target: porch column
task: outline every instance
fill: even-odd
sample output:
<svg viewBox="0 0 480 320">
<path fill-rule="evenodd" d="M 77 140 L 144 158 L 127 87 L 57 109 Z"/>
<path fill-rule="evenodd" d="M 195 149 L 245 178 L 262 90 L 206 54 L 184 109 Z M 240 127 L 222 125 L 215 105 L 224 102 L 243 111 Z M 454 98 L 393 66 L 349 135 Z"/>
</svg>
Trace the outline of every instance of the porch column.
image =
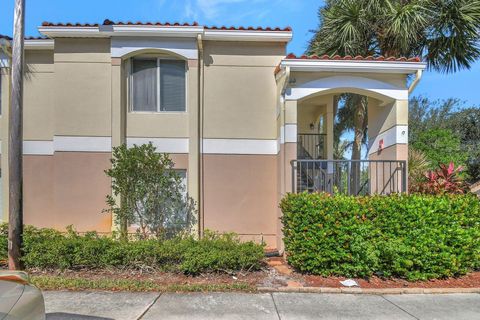
<svg viewBox="0 0 480 320">
<path fill-rule="evenodd" d="M 335 110 L 335 106 L 334 102 L 335 100 L 335 96 L 333 96 L 327 101 L 326 110 L 326 128 L 327 140 L 326 144 L 327 154 L 327 160 L 332 160 L 334 156 L 334 124 Z M 333 173 L 333 163 L 329 162 L 328 165 L 328 173 Z"/>
<path fill-rule="evenodd" d="M 284 168 L 285 184 L 283 189 L 285 193 L 292 192 L 292 170 L 291 161 L 297 159 L 297 100 L 286 100 L 285 103 L 285 114 L 284 137 Z"/>
<path fill-rule="evenodd" d="M 368 156 L 369 160 L 408 160 L 408 100 L 396 100 L 383 105 L 376 99 L 369 98 L 368 105 L 368 137 L 369 145 Z M 394 192 L 403 191 L 402 181 L 405 173 L 399 171 L 397 163 L 381 163 L 376 168 L 374 163 L 370 165 L 371 177 L 371 192 L 376 193 L 382 193 L 394 190 Z"/>
</svg>

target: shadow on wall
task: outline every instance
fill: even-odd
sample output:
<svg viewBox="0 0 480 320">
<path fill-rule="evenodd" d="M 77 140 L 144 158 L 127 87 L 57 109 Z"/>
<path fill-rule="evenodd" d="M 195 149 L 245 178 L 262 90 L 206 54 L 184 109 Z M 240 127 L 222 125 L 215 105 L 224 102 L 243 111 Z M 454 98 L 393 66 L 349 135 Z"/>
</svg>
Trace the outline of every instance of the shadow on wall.
<svg viewBox="0 0 480 320">
<path fill-rule="evenodd" d="M 65 319 L 72 320 L 113 320 L 115 319 L 102 317 L 91 316 L 76 314 L 66 313 L 56 312 L 54 313 L 49 313 L 46 315 L 46 319 L 49 320 L 67 320 Z"/>
</svg>

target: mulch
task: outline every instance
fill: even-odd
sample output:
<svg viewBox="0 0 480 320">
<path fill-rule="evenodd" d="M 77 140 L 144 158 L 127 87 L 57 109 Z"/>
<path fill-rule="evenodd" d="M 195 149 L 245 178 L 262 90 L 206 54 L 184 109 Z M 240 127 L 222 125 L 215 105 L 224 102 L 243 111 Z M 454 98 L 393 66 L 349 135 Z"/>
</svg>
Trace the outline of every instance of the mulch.
<svg viewBox="0 0 480 320">
<path fill-rule="evenodd" d="M 91 280 L 101 279 L 122 280 L 150 281 L 162 286 L 175 285 L 199 285 L 206 284 L 210 285 L 244 283 L 254 286 L 264 277 L 264 271 L 259 271 L 243 273 L 238 273 L 233 275 L 225 273 L 212 273 L 202 274 L 195 276 L 190 276 L 179 273 L 164 272 L 153 270 L 144 271 L 138 270 L 102 269 L 98 270 L 74 270 L 56 271 L 34 270 L 29 270 L 28 273 L 33 276 L 61 276 L 67 278 L 83 278 Z"/>
<path fill-rule="evenodd" d="M 358 283 L 360 288 L 378 289 L 395 288 L 480 288 L 480 271 L 476 271 L 460 277 L 443 279 L 439 279 L 424 281 L 417 281 L 411 282 L 404 279 L 392 278 L 382 278 L 375 276 L 368 279 L 358 278 L 351 278 Z M 344 277 L 339 277 L 333 276 L 327 277 L 312 275 L 307 275 L 296 272 L 290 267 L 286 263 L 282 258 L 272 258 L 266 262 L 275 269 L 279 274 L 283 274 L 287 279 L 285 285 L 292 283 L 297 286 L 312 287 L 345 288 L 340 282 L 349 278 Z"/>
</svg>

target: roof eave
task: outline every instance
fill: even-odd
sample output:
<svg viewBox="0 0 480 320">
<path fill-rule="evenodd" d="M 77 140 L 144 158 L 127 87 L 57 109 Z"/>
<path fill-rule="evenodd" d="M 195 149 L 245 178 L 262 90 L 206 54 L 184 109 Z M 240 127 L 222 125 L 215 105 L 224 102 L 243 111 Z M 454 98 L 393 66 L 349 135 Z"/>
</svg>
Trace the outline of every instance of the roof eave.
<svg viewBox="0 0 480 320">
<path fill-rule="evenodd" d="M 52 39 L 26 39 L 24 42 L 25 49 L 36 50 L 53 50 L 54 48 L 54 40 Z"/>
<path fill-rule="evenodd" d="M 292 32 L 287 30 L 281 31 L 238 30 L 217 30 L 207 29 L 202 26 L 162 26 L 140 25 L 102 25 L 98 26 L 79 27 L 75 26 L 42 26 L 38 29 L 40 33 L 50 38 L 71 37 L 107 38 L 113 36 L 151 36 L 196 38 L 198 34 L 202 34 L 205 40 L 224 41 L 255 41 L 278 42 L 289 42 L 292 38 Z"/>
<path fill-rule="evenodd" d="M 292 31 L 266 31 L 244 30 L 213 30 L 207 29 L 204 33 L 204 40 L 225 41 L 258 41 L 281 42 L 289 42 L 292 38 Z"/>
<path fill-rule="evenodd" d="M 57 26 L 43 26 L 38 28 L 38 31 L 42 34 L 50 38 L 71 37 L 81 37 L 106 38 L 110 36 L 107 32 L 100 32 L 99 27 L 75 27 L 67 26 L 63 27 Z"/>
<path fill-rule="evenodd" d="M 415 73 L 419 70 L 424 70 L 426 67 L 426 63 L 422 62 L 377 61 L 365 60 L 316 60 L 294 59 L 285 59 L 280 63 L 281 69 L 288 65 L 291 69 L 291 71 L 304 72 L 359 72 L 382 73 L 388 73 L 411 74 Z"/>
</svg>

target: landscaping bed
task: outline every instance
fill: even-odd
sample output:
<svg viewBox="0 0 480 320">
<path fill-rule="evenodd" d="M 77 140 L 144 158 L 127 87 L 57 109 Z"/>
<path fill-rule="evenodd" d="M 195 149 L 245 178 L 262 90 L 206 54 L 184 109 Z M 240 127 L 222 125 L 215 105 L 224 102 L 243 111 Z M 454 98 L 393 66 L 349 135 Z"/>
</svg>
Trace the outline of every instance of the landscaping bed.
<svg viewBox="0 0 480 320">
<path fill-rule="evenodd" d="M 303 194 L 288 194 L 281 203 L 284 239 L 288 262 L 293 267 L 300 272 L 326 277 L 401 279 L 412 281 L 455 278 L 480 270 L 480 203 L 477 197 L 469 194 L 461 195 L 446 194 L 436 195 L 427 195 L 421 194 L 355 197 L 351 196 L 301 193 Z"/>
<path fill-rule="evenodd" d="M 102 291 L 163 292 L 255 292 L 259 290 L 277 290 L 311 288 L 323 288 L 342 289 L 346 288 L 339 282 L 347 279 L 347 277 L 307 275 L 294 271 L 281 257 L 265 258 L 265 264 L 259 271 L 238 272 L 233 274 L 223 273 L 211 273 L 199 274 L 194 276 L 178 273 L 149 270 L 131 270 L 111 269 L 50 271 L 34 269 L 28 270 L 33 283 L 43 290 Z M 433 289 L 452 288 L 480 288 L 480 272 L 472 272 L 462 276 L 443 279 L 437 279 L 422 281 L 408 281 L 404 279 L 393 278 L 385 279 L 374 276 L 368 279 L 362 278 L 353 278 L 362 289 L 419 288 Z"/>
<path fill-rule="evenodd" d="M 255 291 L 258 283 L 264 277 L 265 273 L 261 271 L 250 272 L 233 275 L 229 275 L 224 273 L 210 273 L 193 276 L 178 273 L 154 271 L 142 272 L 135 270 L 120 270 L 82 270 L 50 271 L 32 270 L 29 272 L 32 282 L 40 288 L 44 290 L 96 290 L 119 291 L 191 292 L 202 291 L 232 291 L 251 292 Z"/>
<path fill-rule="evenodd" d="M 307 274 L 303 274 L 295 271 L 281 258 L 268 259 L 270 274 L 273 270 L 274 275 L 270 277 L 270 282 L 263 280 L 262 287 L 270 287 L 274 288 L 289 287 L 316 287 L 339 288 L 345 288 L 340 282 L 348 279 L 352 279 L 356 281 L 360 288 L 378 289 L 395 288 L 480 288 L 480 271 L 472 272 L 462 276 L 442 279 L 436 279 L 420 281 L 408 281 L 404 279 L 396 278 L 382 278 L 375 276 L 368 278 L 351 278 L 336 276 L 330 276 L 326 277 L 322 276 Z"/>
</svg>

